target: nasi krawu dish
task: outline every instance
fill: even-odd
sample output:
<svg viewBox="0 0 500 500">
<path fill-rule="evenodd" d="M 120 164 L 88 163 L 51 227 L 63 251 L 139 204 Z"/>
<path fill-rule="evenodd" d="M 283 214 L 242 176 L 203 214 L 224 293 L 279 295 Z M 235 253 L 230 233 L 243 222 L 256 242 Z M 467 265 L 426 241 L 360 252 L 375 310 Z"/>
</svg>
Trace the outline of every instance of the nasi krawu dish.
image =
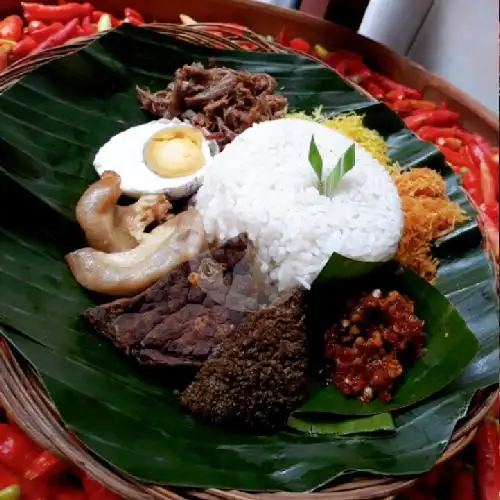
<svg viewBox="0 0 500 500">
<path fill-rule="evenodd" d="M 444 178 L 426 167 L 402 173 L 387 157 L 384 141 L 377 133 L 365 128 L 359 115 L 324 117 L 319 109 L 313 116 L 291 113 L 272 76 L 194 64 L 178 69 L 167 88 L 155 93 L 138 87 L 138 102 L 155 120 L 126 130 L 111 138 L 96 154 L 94 165 L 100 178 L 84 192 L 76 207 L 76 216 L 89 246 L 69 253 L 65 259 L 76 280 L 87 289 L 109 298 L 83 314 L 93 329 L 143 365 L 168 370 L 187 369 L 191 375 L 179 398 L 183 407 L 203 420 L 245 431 L 268 432 L 285 426 L 291 413 L 307 401 L 312 352 L 306 322 L 310 292 L 326 264 L 334 267 L 334 257 L 376 265 L 395 260 L 431 283 L 436 279 L 437 261 L 431 256 L 431 244 L 466 219 L 458 207 L 446 197 Z M 393 398 L 400 380 L 426 349 L 426 324 L 416 313 L 413 299 L 400 290 L 375 286 L 335 299 L 339 309 L 322 333 L 323 380 L 349 398 L 387 403 Z"/>
</svg>

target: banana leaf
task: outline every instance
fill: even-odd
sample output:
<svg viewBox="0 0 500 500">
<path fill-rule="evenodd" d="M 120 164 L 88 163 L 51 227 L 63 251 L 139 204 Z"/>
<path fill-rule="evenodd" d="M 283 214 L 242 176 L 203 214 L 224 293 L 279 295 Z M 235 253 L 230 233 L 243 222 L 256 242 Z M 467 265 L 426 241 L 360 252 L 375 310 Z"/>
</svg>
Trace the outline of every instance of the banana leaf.
<svg viewBox="0 0 500 500">
<path fill-rule="evenodd" d="M 375 415 L 346 420 L 334 420 L 316 415 L 304 414 L 298 411 L 293 413 L 288 422 L 288 426 L 298 431 L 312 435 L 341 435 L 389 432 L 395 431 L 396 427 L 390 413 L 382 413 Z"/>
<path fill-rule="evenodd" d="M 312 396 L 298 412 L 321 414 L 325 413 L 349 415 L 371 415 L 403 408 L 423 400 L 442 389 L 456 378 L 475 357 L 479 349 L 479 343 L 451 302 L 434 287 L 410 269 L 402 269 L 394 263 L 389 263 L 369 274 L 357 279 L 334 280 L 321 285 L 314 285 L 312 289 L 310 320 L 313 339 L 322 339 L 324 333 L 341 314 L 344 301 L 339 297 L 355 297 L 359 292 L 380 289 L 387 291 L 394 289 L 410 297 L 414 303 L 417 316 L 424 321 L 426 336 L 426 347 L 421 357 L 405 371 L 400 382 L 396 385 L 392 402 L 384 403 L 376 399 L 368 403 L 363 403 L 357 398 L 346 398 L 332 385 L 312 391 Z M 322 350 L 316 341 L 315 353 L 321 355 Z"/>
<path fill-rule="evenodd" d="M 416 474 L 429 469 L 443 450 L 457 422 L 464 416 L 476 390 L 497 382 L 499 367 L 498 332 L 498 305 L 491 266 L 482 249 L 480 229 L 474 221 L 445 244 L 437 287 L 452 302 L 480 343 L 480 352 L 457 380 L 420 404 L 391 413 L 398 431 L 385 435 L 312 437 L 291 432 L 256 437 L 233 434 L 202 424 L 181 409 L 173 390 L 139 369 L 106 341 L 95 336 L 81 318 L 82 311 L 99 300 L 78 286 L 63 262 L 64 253 L 81 245 L 82 237 L 74 221 L 74 205 L 86 187 L 96 178 L 91 164 L 97 149 L 113 134 L 149 119 L 140 109 L 135 98 L 135 84 L 159 90 L 179 66 L 196 61 L 209 61 L 247 71 L 265 71 L 276 77 L 292 107 L 309 112 L 321 104 L 328 113 L 363 112 L 367 125 L 379 131 L 387 139 L 392 159 L 407 167 L 430 165 L 446 174 L 450 196 L 474 218 L 473 209 L 440 155 L 431 145 L 421 143 L 386 106 L 367 100 L 330 71 L 309 59 L 291 55 L 227 52 L 195 47 L 145 29 L 123 26 L 71 56 L 44 65 L 0 96 L 0 320 L 3 336 L 35 366 L 68 429 L 104 461 L 142 481 L 180 486 L 225 488 L 258 491 L 305 491 L 318 488 L 346 472 L 360 471 L 391 475 Z"/>
</svg>

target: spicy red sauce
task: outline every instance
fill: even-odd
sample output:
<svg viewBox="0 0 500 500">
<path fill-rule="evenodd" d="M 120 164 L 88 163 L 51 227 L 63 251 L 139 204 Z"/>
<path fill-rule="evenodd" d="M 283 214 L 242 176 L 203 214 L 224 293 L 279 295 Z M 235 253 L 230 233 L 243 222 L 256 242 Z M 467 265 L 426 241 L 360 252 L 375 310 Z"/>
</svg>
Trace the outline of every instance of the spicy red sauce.
<svg viewBox="0 0 500 500">
<path fill-rule="evenodd" d="M 402 295 L 397 291 L 392 291 L 385 295 L 379 290 L 375 290 L 371 293 L 363 296 L 358 300 L 349 300 L 346 311 L 339 323 L 334 324 L 325 334 L 326 356 L 328 364 L 327 373 L 327 382 L 334 385 L 346 396 L 357 397 L 366 403 L 377 397 L 384 402 L 390 402 L 395 382 L 403 375 L 405 369 L 421 356 L 426 338 L 423 321 L 416 316 L 413 302 L 407 297 Z"/>
</svg>

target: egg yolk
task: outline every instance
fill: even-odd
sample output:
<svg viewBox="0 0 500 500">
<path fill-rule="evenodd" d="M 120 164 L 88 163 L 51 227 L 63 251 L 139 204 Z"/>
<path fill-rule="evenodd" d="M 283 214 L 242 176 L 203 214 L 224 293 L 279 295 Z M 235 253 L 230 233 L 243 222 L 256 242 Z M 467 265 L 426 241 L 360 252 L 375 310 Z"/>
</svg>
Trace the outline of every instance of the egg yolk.
<svg viewBox="0 0 500 500">
<path fill-rule="evenodd" d="M 167 129 L 156 134 L 147 142 L 145 149 L 145 161 L 148 167 L 159 176 L 165 178 L 175 178 L 188 176 L 194 174 L 203 167 L 205 160 L 201 146 L 204 139 L 202 133 L 198 130 L 185 127 Z"/>
</svg>

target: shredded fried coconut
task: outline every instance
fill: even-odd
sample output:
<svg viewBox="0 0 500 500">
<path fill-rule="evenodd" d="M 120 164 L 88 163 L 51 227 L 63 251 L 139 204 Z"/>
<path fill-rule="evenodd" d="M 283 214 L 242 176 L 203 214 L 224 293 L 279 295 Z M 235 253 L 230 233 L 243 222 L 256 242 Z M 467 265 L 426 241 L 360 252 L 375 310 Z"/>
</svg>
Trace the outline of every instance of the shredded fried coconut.
<svg viewBox="0 0 500 500">
<path fill-rule="evenodd" d="M 431 256 L 431 246 L 433 241 L 453 231 L 458 224 L 464 222 L 467 218 L 463 213 L 458 205 L 450 200 L 446 194 L 446 186 L 443 178 L 436 172 L 427 168 L 417 168 L 405 173 L 393 175 L 400 196 L 405 217 L 405 225 L 403 234 L 396 257 L 400 263 L 412 269 L 429 282 L 435 282 L 437 272 L 438 260 Z"/>
</svg>

